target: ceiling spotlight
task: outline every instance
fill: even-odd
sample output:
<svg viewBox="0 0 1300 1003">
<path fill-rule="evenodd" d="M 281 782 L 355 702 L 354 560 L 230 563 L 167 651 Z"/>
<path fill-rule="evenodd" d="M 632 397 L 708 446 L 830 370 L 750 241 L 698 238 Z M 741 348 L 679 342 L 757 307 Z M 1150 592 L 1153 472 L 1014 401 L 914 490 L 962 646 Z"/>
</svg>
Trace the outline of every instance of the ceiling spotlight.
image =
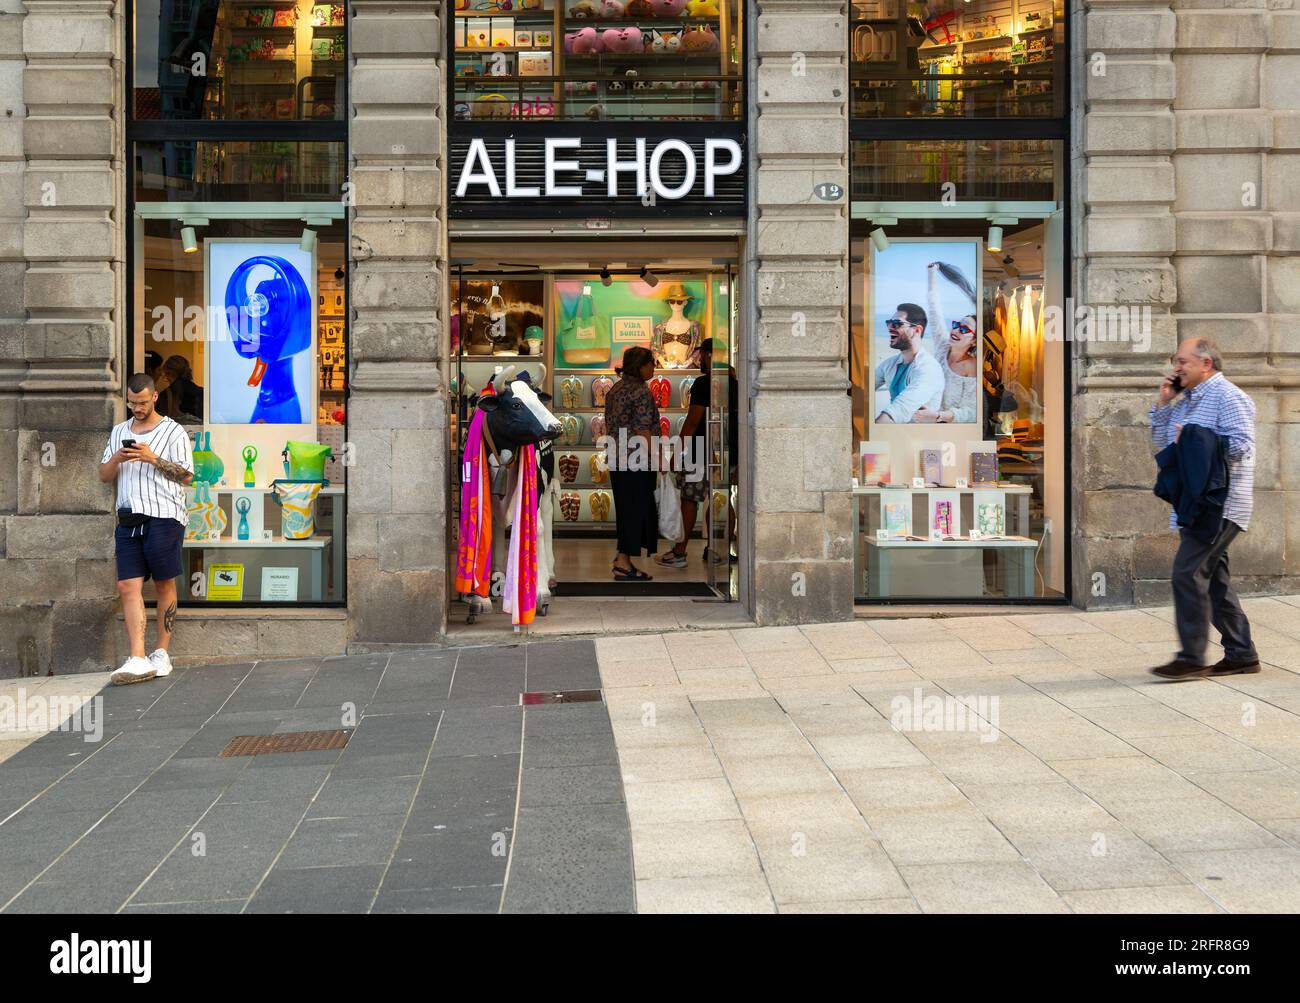
<svg viewBox="0 0 1300 1003">
<path fill-rule="evenodd" d="M 303 230 L 300 239 L 299 249 L 305 252 L 310 252 L 315 248 L 316 242 L 316 232 L 308 227 Z"/>
<path fill-rule="evenodd" d="M 609 271 L 608 266 L 601 268 L 599 275 L 602 285 L 608 287 L 612 285 L 612 278 Z"/>
<path fill-rule="evenodd" d="M 991 225 L 988 232 L 986 247 L 989 252 L 1001 252 L 1002 248 L 1003 228 L 999 225 Z"/>
<path fill-rule="evenodd" d="M 181 240 L 184 253 L 195 253 L 198 249 L 198 245 L 196 232 L 193 226 L 183 226 L 181 230 Z"/>
<path fill-rule="evenodd" d="M 640 272 L 640 277 L 643 282 L 651 288 L 657 287 L 659 281 L 658 277 L 650 270 L 648 266 L 643 266 Z"/>
<path fill-rule="evenodd" d="M 877 252 L 885 252 L 890 246 L 888 238 L 883 227 L 877 226 L 869 234 L 870 239 Z"/>
</svg>

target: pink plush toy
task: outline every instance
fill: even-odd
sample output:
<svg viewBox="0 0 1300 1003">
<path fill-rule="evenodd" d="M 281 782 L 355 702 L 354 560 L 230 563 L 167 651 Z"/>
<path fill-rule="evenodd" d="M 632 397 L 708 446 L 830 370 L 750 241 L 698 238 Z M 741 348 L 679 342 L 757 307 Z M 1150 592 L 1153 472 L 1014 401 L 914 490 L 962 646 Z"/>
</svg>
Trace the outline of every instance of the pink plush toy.
<svg viewBox="0 0 1300 1003">
<path fill-rule="evenodd" d="M 683 51 L 707 53 L 719 51 L 719 40 L 709 25 L 695 27 L 685 33 L 680 46 Z"/>
<path fill-rule="evenodd" d="M 627 54 L 636 54 L 644 52 L 644 47 L 641 30 L 635 26 L 630 26 L 622 29 L 608 28 L 602 34 L 603 50 L 608 53 Z"/>
<path fill-rule="evenodd" d="M 597 34 L 595 27 L 590 26 L 580 29 L 579 31 L 565 34 L 565 53 L 571 55 L 577 55 L 599 53 L 603 51 L 604 47 L 601 37 Z"/>
<path fill-rule="evenodd" d="M 625 12 L 625 6 L 622 0 L 604 0 L 601 12 L 603 18 L 620 18 L 624 16 Z"/>
<path fill-rule="evenodd" d="M 686 0 L 651 0 L 651 5 L 654 11 L 655 16 L 661 18 L 676 17 L 681 15 L 686 8 Z"/>
</svg>

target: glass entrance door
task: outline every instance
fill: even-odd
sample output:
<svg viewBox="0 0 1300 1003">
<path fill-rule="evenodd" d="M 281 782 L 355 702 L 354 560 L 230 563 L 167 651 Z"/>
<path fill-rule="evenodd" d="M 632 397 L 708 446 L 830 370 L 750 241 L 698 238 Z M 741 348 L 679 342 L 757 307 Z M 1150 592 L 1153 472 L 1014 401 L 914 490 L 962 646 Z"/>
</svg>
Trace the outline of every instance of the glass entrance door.
<svg viewBox="0 0 1300 1003">
<path fill-rule="evenodd" d="M 736 347 L 735 342 L 738 296 L 735 283 L 736 271 L 729 265 L 725 272 L 713 276 L 711 281 L 712 339 L 713 347 L 710 370 L 710 406 L 708 414 L 707 476 L 710 490 L 704 515 L 707 546 L 706 571 L 708 584 L 721 598 L 732 598 L 736 595 L 731 552 L 735 531 L 735 501 L 738 442 L 736 422 L 738 387 L 735 367 Z"/>
</svg>

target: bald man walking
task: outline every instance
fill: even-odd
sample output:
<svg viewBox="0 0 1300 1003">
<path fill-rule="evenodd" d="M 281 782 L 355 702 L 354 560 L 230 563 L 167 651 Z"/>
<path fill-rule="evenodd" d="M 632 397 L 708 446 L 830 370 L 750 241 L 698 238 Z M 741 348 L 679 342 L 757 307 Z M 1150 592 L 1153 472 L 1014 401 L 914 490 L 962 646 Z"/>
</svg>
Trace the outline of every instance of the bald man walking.
<svg viewBox="0 0 1300 1003">
<path fill-rule="evenodd" d="M 1158 403 L 1149 410 L 1153 442 L 1157 452 L 1177 441 L 1185 425 L 1199 425 L 1226 441 L 1228 486 L 1221 519 L 1212 540 L 1178 524 L 1176 511 L 1171 513 L 1170 527 L 1180 529 L 1180 542 L 1171 573 L 1177 627 L 1181 648 L 1174 660 L 1152 671 L 1161 677 L 1178 680 L 1198 677 L 1260 672 L 1259 659 L 1251 637 L 1250 624 L 1231 585 L 1228 550 L 1235 537 L 1247 530 L 1252 512 L 1255 457 L 1255 405 L 1249 397 L 1222 374 L 1220 351 L 1212 340 L 1201 338 L 1182 341 L 1173 359 L 1173 372 L 1162 380 Z M 1220 633 L 1225 656 L 1213 666 L 1204 664 L 1211 621 Z"/>
</svg>

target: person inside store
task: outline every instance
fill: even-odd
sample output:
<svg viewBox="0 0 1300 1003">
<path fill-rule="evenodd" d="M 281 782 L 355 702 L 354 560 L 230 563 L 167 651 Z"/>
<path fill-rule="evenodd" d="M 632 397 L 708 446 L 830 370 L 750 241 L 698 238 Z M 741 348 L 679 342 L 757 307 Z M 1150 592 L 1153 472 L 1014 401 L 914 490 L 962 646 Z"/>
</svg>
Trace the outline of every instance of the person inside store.
<svg viewBox="0 0 1300 1003">
<path fill-rule="evenodd" d="M 203 420 L 203 388 L 194 381 L 190 363 L 181 355 L 172 355 L 162 364 L 159 378 L 154 382 L 159 395 L 158 412 L 179 422 L 189 424 L 201 424 Z"/>
<path fill-rule="evenodd" d="M 658 514 L 654 495 L 657 474 L 648 461 L 660 431 L 660 414 L 648 385 L 655 372 L 654 356 L 649 348 L 632 345 L 624 351 L 622 365 L 614 370 L 620 378 L 608 392 L 605 399 L 606 434 L 616 443 L 630 442 L 637 437 L 645 440 L 645 449 L 616 450 L 609 458 L 610 481 L 613 492 L 617 535 L 617 553 L 612 569 L 614 581 L 649 581 L 652 577 L 631 563 L 634 557 L 655 555 L 658 542 Z"/>
<path fill-rule="evenodd" d="M 687 567 L 687 545 L 695 527 L 700 506 L 709 504 L 710 486 L 707 470 L 708 455 L 705 431 L 711 404 L 711 389 L 713 370 L 713 341 L 710 337 L 700 344 L 698 355 L 700 376 L 691 384 L 688 411 L 681 430 L 682 460 L 676 475 L 676 482 L 680 493 L 683 524 L 685 535 L 672 549 L 656 557 L 656 563 L 666 568 L 683 569 Z M 738 442 L 735 419 L 738 391 L 737 379 L 729 366 L 729 455 L 733 470 L 731 483 L 735 483 L 736 446 Z M 719 552 L 713 558 L 719 564 L 727 558 Z M 704 557 L 708 559 L 708 548 L 706 544 Z"/>
<path fill-rule="evenodd" d="M 909 423 L 914 421 L 917 410 L 922 407 L 938 412 L 943 398 L 944 378 L 938 363 L 923 344 L 927 323 L 927 314 L 918 304 L 901 302 L 886 323 L 889 335 L 889 346 L 895 352 L 878 363 L 875 372 L 875 390 L 888 390 L 889 402 L 879 409 L 875 419 L 876 423 Z"/>
<path fill-rule="evenodd" d="M 1169 526 L 1180 530 L 1180 542 L 1172 563 L 1171 581 L 1180 649 L 1172 661 L 1152 670 L 1158 676 L 1177 680 L 1261 671 L 1248 620 L 1232 587 L 1227 550 L 1239 534 L 1247 530 L 1253 508 L 1253 483 L 1255 460 L 1255 403 L 1222 373 L 1220 351 L 1212 340 L 1201 338 L 1182 341 L 1172 359 L 1173 371 L 1161 381 L 1157 403 L 1149 410 L 1153 443 L 1161 470 L 1156 493 L 1175 503 Z M 1220 632 L 1224 656 L 1215 665 L 1204 664 L 1210 623 Z M 1221 464 L 1226 453 L 1226 493 L 1204 491 L 1216 463 Z M 1161 488 L 1170 486 L 1171 475 L 1177 478 L 1175 497 Z M 1191 524 L 1180 524 L 1180 514 L 1187 516 Z M 1184 504 L 1190 494 L 1192 506 Z"/>
<path fill-rule="evenodd" d="M 113 427 L 99 467 L 100 482 L 116 481 L 117 525 L 115 531 L 117 582 L 129 647 L 129 657 L 109 678 L 115 684 L 140 682 L 169 674 L 172 668 L 168 651 L 177 612 L 177 579 L 182 572 L 182 548 L 187 519 L 185 486 L 192 482 L 194 469 L 188 434 L 176 421 L 157 412 L 158 393 L 151 376 L 137 372 L 127 380 L 126 404 L 132 416 Z M 142 588 L 147 579 L 154 578 L 157 601 L 157 649 L 145 657 L 146 615 Z"/>
<path fill-rule="evenodd" d="M 979 389 L 977 377 L 977 319 L 973 313 L 965 315 L 949 324 L 945 322 L 939 280 L 946 277 L 969 295 L 970 285 L 953 266 L 933 261 L 928 267 L 928 318 L 926 346 L 938 363 L 944 382 L 943 394 L 938 410 L 923 405 L 916 410 L 912 418 L 913 422 L 958 423 L 974 423 L 976 419 L 976 405 Z"/>
<path fill-rule="evenodd" d="M 144 358 L 144 372 L 157 384 L 161 377 L 161 371 L 163 364 L 163 358 L 160 353 L 153 351 L 146 351 Z"/>
</svg>

